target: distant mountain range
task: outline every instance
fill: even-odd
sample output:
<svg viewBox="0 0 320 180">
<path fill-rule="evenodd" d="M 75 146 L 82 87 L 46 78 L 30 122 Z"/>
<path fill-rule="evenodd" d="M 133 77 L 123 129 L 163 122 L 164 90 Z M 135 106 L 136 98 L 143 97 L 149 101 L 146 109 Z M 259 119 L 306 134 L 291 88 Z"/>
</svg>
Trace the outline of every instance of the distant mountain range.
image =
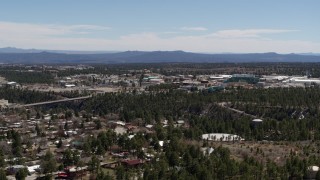
<svg viewBox="0 0 320 180">
<path fill-rule="evenodd" d="M 33 64 L 66 64 L 73 63 L 94 64 L 127 63 L 156 63 L 167 62 L 165 63 L 174 62 L 193 62 L 197 63 L 208 62 L 217 63 L 228 62 L 232 63 L 251 62 L 320 62 L 320 54 L 314 54 L 310 53 L 306 54 L 288 54 L 266 53 L 229 54 L 209 54 L 195 53 L 180 51 L 153 51 L 149 52 L 143 51 L 109 52 L 107 51 L 103 52 L 101 51 L 97 52 L 87 51 L 65 51 L 45 50 L 29 49 L 7 48 L 0 48 L 0 63 L 10 63 Z"/>
</svg>

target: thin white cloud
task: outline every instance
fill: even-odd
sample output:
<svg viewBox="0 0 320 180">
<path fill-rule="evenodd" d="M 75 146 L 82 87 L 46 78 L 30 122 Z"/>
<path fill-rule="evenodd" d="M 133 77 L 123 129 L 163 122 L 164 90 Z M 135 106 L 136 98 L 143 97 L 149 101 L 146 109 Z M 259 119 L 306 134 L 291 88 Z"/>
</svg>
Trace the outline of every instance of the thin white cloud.
<svg viewBox="0 0 320 180">
<path fill-rule="evenodd" d="M 145 33 L 141 34 L 136 34 L 132 35 L 124 36 L 117 42 L 123 45 L 127 45 L 126 49 L 132 49 L 132 47 L 137 50 L 174 50 L 178 49 L 187 51 L 198 52 L 232 52 L 237 53 L 260 52 L 276 52 L 281 53 L 304 52 L 320 52 L 320 43 L 311 42 L 307 41 L 295 40 L 274 40 L 255 38 L 237 38 L 233 39 L 213 38 L 209 38 L 205 36 L 180 36 L 169 38 L 160 38 L 157 34 L 151 33 Z"/>
<path fill-rule="evenodd" d="M 208 29 L 204 27 L 182 27 L 179 29 L 186 31 L 207 31 Z"/>
<path fill-rule="evenodd" d="M 174 31 L 164 31 L 166 32 L 162 32 L 158 34 L 168 34 L 166 35 L 170 34 L 168 35 L 173 34 L 180 34 L 180 32 Z"/>
<path fill-rule="evenodd" d="M 101 31 L 111 29 L 108 27 L 92 25 L 70 25 L 48 24 L 38 24 L 22 23 L 4 22 L 0 22 L 0 36 L 3 35 L 8 35 L 9 37 L 16 36 L 20 37 L 29 38 L 43 36 L 45 37 L 50 36 L 64 35 L 77 34 L 86 34 L 91 33 L 97 31 Z"/>
<path fill-rule="evenodd" d="M 242 30 L 238 29 L 234 29 L 232 30 L 224 30 L 218 31 L 209 35 L 209 36 L 213 37 L 224 38 L 257 38 L 262 36 L 263 35 L 268 34 L 272 34 L 285 33 L 299 31 L 297 30 L 278 29 L 246 29 Z"/>
<path fill-rule="evenodd" d="M 60 26 L 62 27 L 66 27 L 72 30 L 92 30 L 97 31 L 104 30 L 108 30 L 111 28 L 109 27 L 102 26 L 92 25 L 72 25 L 70 26 Z"/>
<path fill-rule="evenodd" d="M 284 33 L 288 33 L 296 30 L 272 29 L 231 30 L 224 30 L 204 35 L 185 35 L 179 34 L 172 36 L 167 36 L 163 37 L 161 33 L 154 33 L 150 32 L 124 35 L 118 38 L 109 39 L 105 38 L 92 38 L 88 35 L 84 36 L 81 33 L 100 31 L 108 29 L 108 27 L 85 25 L 42 25 L 36 24 L 14 23 L 0 22 L 0 47 L 12 46 L 22 48 L 54 49 L 61 50 L 145 50 L 149 51 L 158 50 L 180 50 L 196 52 L 233 52 L 237 53 L 256 52 L 276 52 L 280 53 L 305 52 L 320 52 L 320 42 L 314 42 L 298 40 L 289 40 L 269 39 L 263 38 L 266 34 Z M 78 36 L 73 36 L 75 34 Z"/>
</svg>

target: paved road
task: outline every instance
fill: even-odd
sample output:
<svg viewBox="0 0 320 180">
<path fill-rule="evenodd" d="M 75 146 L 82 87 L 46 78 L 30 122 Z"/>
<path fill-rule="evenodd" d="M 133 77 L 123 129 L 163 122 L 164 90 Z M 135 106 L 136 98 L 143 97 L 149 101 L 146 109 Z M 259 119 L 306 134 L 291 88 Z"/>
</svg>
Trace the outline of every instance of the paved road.
<svg viewBox="0 0 320 180">
<path fill-rule="evenodd" d="M 249 116 L 255 118 L 257 118 L 257 116 L 250 114 L 246 113 L 243 111 L 229 107 L 228 107 L 226 102 L 222 102 L 217 104 L 219 105 L 219 106 L 227 109 L 237 113 Z"/>
<path fill-rule="evenodd" d="M 49 101 L 34 103 L 22 105 L 18 105 L 18 106 L 22 107 L 20 106 L 27 107 L 41 105 L 43 105 L 57 103 L 71 101 L 80 100 L 87 99 L 93 96 L 90 95 L 88 96 L 80 97 L 72 98 L 68 98 L 57 100 Z"/>
</svg>

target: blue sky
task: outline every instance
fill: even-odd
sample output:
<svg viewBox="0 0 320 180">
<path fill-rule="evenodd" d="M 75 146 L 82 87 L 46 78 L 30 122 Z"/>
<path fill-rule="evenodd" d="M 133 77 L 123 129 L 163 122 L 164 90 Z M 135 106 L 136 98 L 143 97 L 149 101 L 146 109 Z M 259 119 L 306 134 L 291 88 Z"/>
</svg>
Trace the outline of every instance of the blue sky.
<svg viewBox="0 0 320 180">
<path fill-rule="evenodd" d="M 320 52 L 320 21 L 320 1 L 316 0 L 224 0 L 217 1 L 213 0 L 127 0 L 112 1 L 104 0 L 31 0 L 26 1 L 16 0 L 4 0 L 0 6 L 0 47 L 12 46 L 22 48 L 78 50 L 145 50 L 149 51 L 158 50 L 182 50 L 186 51 L 218 53 L 225 52 L 277 52 L 281 53 Z"/>
</svg>

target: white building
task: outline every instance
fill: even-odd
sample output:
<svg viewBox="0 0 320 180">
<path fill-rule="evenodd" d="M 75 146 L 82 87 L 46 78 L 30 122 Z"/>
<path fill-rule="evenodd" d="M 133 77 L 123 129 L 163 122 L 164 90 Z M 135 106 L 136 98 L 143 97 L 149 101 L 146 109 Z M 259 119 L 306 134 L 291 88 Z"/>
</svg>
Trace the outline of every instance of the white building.
<svg viewBox="0 0 320 180">
<path fill-rule="evenodd" d="M 75 84 L 65 84 L 65 87 L 68 88 L 72 88 L 76 86 Z"/>
<path fill-rule="evenodd" d="M 244 139 L 237 135 L 230 134 L 224 133 L 211 133 L 209 134 L 203 134 L 202 137 L 203 140 L 216 141 L 240 141 L 244 140 Z"/>
</svg>

